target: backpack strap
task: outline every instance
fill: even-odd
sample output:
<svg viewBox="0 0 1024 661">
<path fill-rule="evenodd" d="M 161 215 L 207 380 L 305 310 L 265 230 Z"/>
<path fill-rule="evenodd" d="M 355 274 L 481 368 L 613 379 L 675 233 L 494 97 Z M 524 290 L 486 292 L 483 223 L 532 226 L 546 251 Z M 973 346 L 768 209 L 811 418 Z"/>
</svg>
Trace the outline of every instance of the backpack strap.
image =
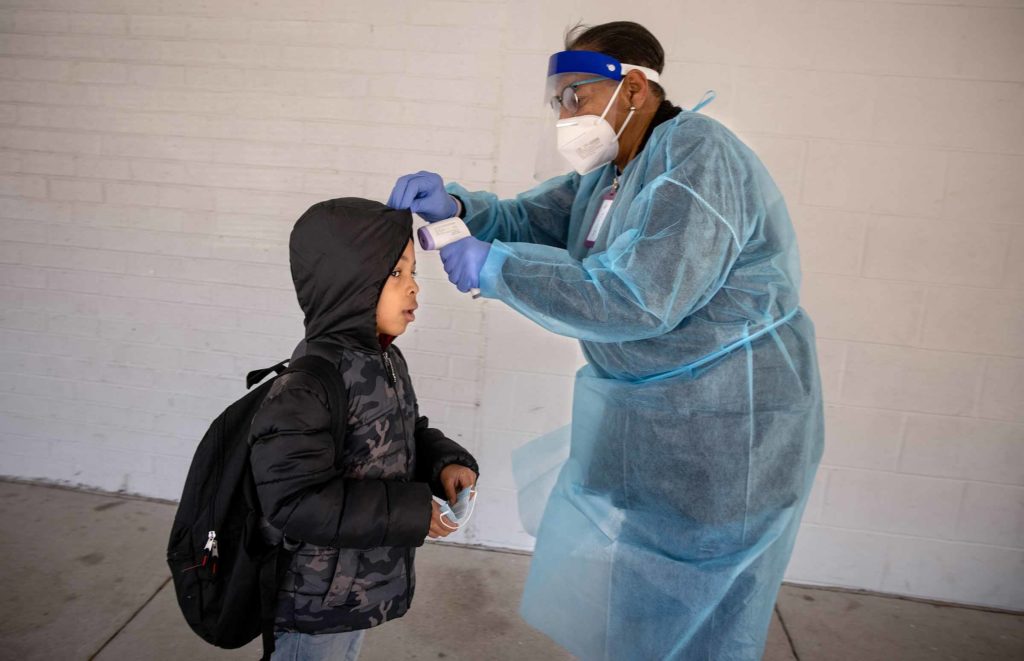
<svg viewBox="0 0 1024 661">
<path fill-rule="evenodd" d="M 250 389 L 271 373 L 281 374 L 290 360 L 286 359 L 272 366 L 251 371 L 247 374 L 246 381 L 246 388 Z"/>
<path fill-rule="evenodd" d="M 342 452 L 341 451 L 347 419 L 348 397 L 347 389 L 341 375 L 336 366 L 327 359 L 320 356 L 307 354 L 294 360 L 288 368 L 287 372 L 305 372 L 317 378 L 324 387 L 328 397 L 328 403 L 331 413 L 331 433 L 337 445 L 337 450 L 335 454 L 335 469 L 340 468 Z"/>
<path fill-rule="evenodd" d="M 261 606 L 260 610 L 261 624 L 262 656 L 260 661 L 271 661 L 272 655 L 275 649 L 275 631 L 274 627 L 276 614 L 277 594 L 278 587 L 283 579 L 291 558 L 290 554 L 279 544 L 270 553 L 269 557 L 264 558 L 260 571 L 259 579 Z"/>
<path fill-rule="evenodd" d="M 255 375 L 259 374 L 255 384 L 272 372 L 302 372 L 312 375 L 323 385 L 328 397 L 328 404 L 331 414 L 331 433 L 336 445 L 334 468 L 340 468 L 345 427 L 347 422 L 348 392 L 341 375 L 336 366 L 327 359 L 316 355 L 305 355 L 293 360 L 286 370 L 282 368 L 288 361 L 283 361 L 271 367 L 251 372 L 246 381 L 251 381 Z M 265 560 L 260 577 L 263 661 L 270 661 L 275 645 L 274 627 L 277 591 L 292 556 L 279 544 L 272 552 L 272 557 Z"/>
</svg>

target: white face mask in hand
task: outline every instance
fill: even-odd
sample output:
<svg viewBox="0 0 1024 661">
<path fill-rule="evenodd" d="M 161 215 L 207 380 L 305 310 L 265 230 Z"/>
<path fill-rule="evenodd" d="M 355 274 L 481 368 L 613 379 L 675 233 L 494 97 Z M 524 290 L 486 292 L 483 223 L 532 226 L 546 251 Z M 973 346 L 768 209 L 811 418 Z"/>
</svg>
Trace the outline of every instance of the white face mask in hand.
<svg viewBox="0 0 1024 661">
<path fill-rule="evenodd" d="M 560 120 L 556 124 L 558 150 L 579 174 L 585 175 L 610 162 L 617 156 L 619 147 L 618 139 L 636 111 L 636 107 L 631 107 L 625 120 L 617 133 L 605 118 L 622 87 L 623 79 L 619 83 L 601 116 L 587 115 Z"/>
<path fill-rule="evenodd" d="M 441 523 L 446 527 L 453 530 L 459 529 L 467 523 L 473 513 L 477 493 L 475 487 L 471 486 L 462 490 L 458 495 L 454 505 L 444 502 L 441 507 Z M 454 525 L 448 524 L 449 520 Z"/>
</svg>

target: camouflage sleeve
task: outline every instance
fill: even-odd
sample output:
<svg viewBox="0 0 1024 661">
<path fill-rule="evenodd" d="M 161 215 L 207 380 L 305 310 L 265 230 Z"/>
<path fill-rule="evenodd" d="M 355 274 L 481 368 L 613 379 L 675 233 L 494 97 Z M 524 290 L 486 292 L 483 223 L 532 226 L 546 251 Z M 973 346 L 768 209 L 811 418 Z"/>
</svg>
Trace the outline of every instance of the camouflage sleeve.
<svg viewBox="0 0 1024 661">
<path fill-rule="evenodd" d="M 430 489 L 426 484 L 383 480 L 355 480 L 343 478 L 334 466 L 335 452 L 339 444 L 331 435 L 331 416 L 321 384 L 309 375 L 295 372 L 278 378 L 253 420 L 251 428 L 251 465 L 263 514 L 272 525 L 294 539 L 318 545 L 339 548 L 371 548 L 379 546 L 420 546 L 428 533 L 432 507 Z"/>
<path fill-rule="evenodd" d="M 458 464 L 468 467 L 479 475 L 479 467 L 474 457 L 458 443 L 447 437 L 440 430 L 430 427 L 428 417 L 418 415 L 415 430 L 416 451 L 417 457 L 416 480 L 429 484 L 433 494 L 444 500 L 447 496 L 440 481 L 440 474 L 443 468 L 450 464 Z"/>
</svg>

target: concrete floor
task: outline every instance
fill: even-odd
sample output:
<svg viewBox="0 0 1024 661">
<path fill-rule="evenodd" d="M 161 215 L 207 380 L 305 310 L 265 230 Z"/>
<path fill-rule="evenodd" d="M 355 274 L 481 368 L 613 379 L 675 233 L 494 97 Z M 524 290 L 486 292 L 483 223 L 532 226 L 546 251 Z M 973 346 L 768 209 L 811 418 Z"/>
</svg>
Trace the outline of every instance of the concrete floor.
<svg viewBox="0 0 1024 661">
<path fill-rule="evenodd" d="M 210 647 L 188 630 L 177 608 L 164 559 L 166 539 L 175 509 L 171 505 L 20 483 L 0 482 L 0 592 L 7 597 L 0 602 L 0 659 L 95 659 L 103 661 L 191 659 L 258 659 L 258 643 L 232 652 Z M 764 659 L 771 661 L 854 660 L 993 660 L 1024 659 L 1024 616 L 839 591 L 783 586 Z M 369 632 L 361 661 L 393 661 L 402 659 L 493 660 L 552 660 L 572 658 L 543 636 L 526 626 L 515 612 L 529 561 L 529 556 L 427 544 L 417 558 L 419 582 L 416 603 L 408 616 Z"/>
</svg>

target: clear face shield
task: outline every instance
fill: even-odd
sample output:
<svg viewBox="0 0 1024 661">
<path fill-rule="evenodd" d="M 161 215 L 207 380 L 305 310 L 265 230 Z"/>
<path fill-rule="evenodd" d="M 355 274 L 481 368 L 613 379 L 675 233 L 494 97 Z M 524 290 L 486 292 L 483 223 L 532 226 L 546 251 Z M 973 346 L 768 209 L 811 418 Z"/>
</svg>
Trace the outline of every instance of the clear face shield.
<svg viewBox="0 0 1024 661">
<path fill-rule="evenodd" d="M 583 175 L 613 160 L 617 152 L 617 139 L 633 114 L 627 115 L 617 131 L 611 127 L 619 118 L 609 115 L 621 88 L 624 76 L 631 70 L 640 70 L 651 82 L 658 82 L 659 74 L 648 68 L 621 63 L 606 54 L 590 51 L 564 51 L 550 56 L 544 99 L 547 111 L 538 130 L 539 140 L 534 175 L 539 182 L 574 170 Z"/>
</svg>

